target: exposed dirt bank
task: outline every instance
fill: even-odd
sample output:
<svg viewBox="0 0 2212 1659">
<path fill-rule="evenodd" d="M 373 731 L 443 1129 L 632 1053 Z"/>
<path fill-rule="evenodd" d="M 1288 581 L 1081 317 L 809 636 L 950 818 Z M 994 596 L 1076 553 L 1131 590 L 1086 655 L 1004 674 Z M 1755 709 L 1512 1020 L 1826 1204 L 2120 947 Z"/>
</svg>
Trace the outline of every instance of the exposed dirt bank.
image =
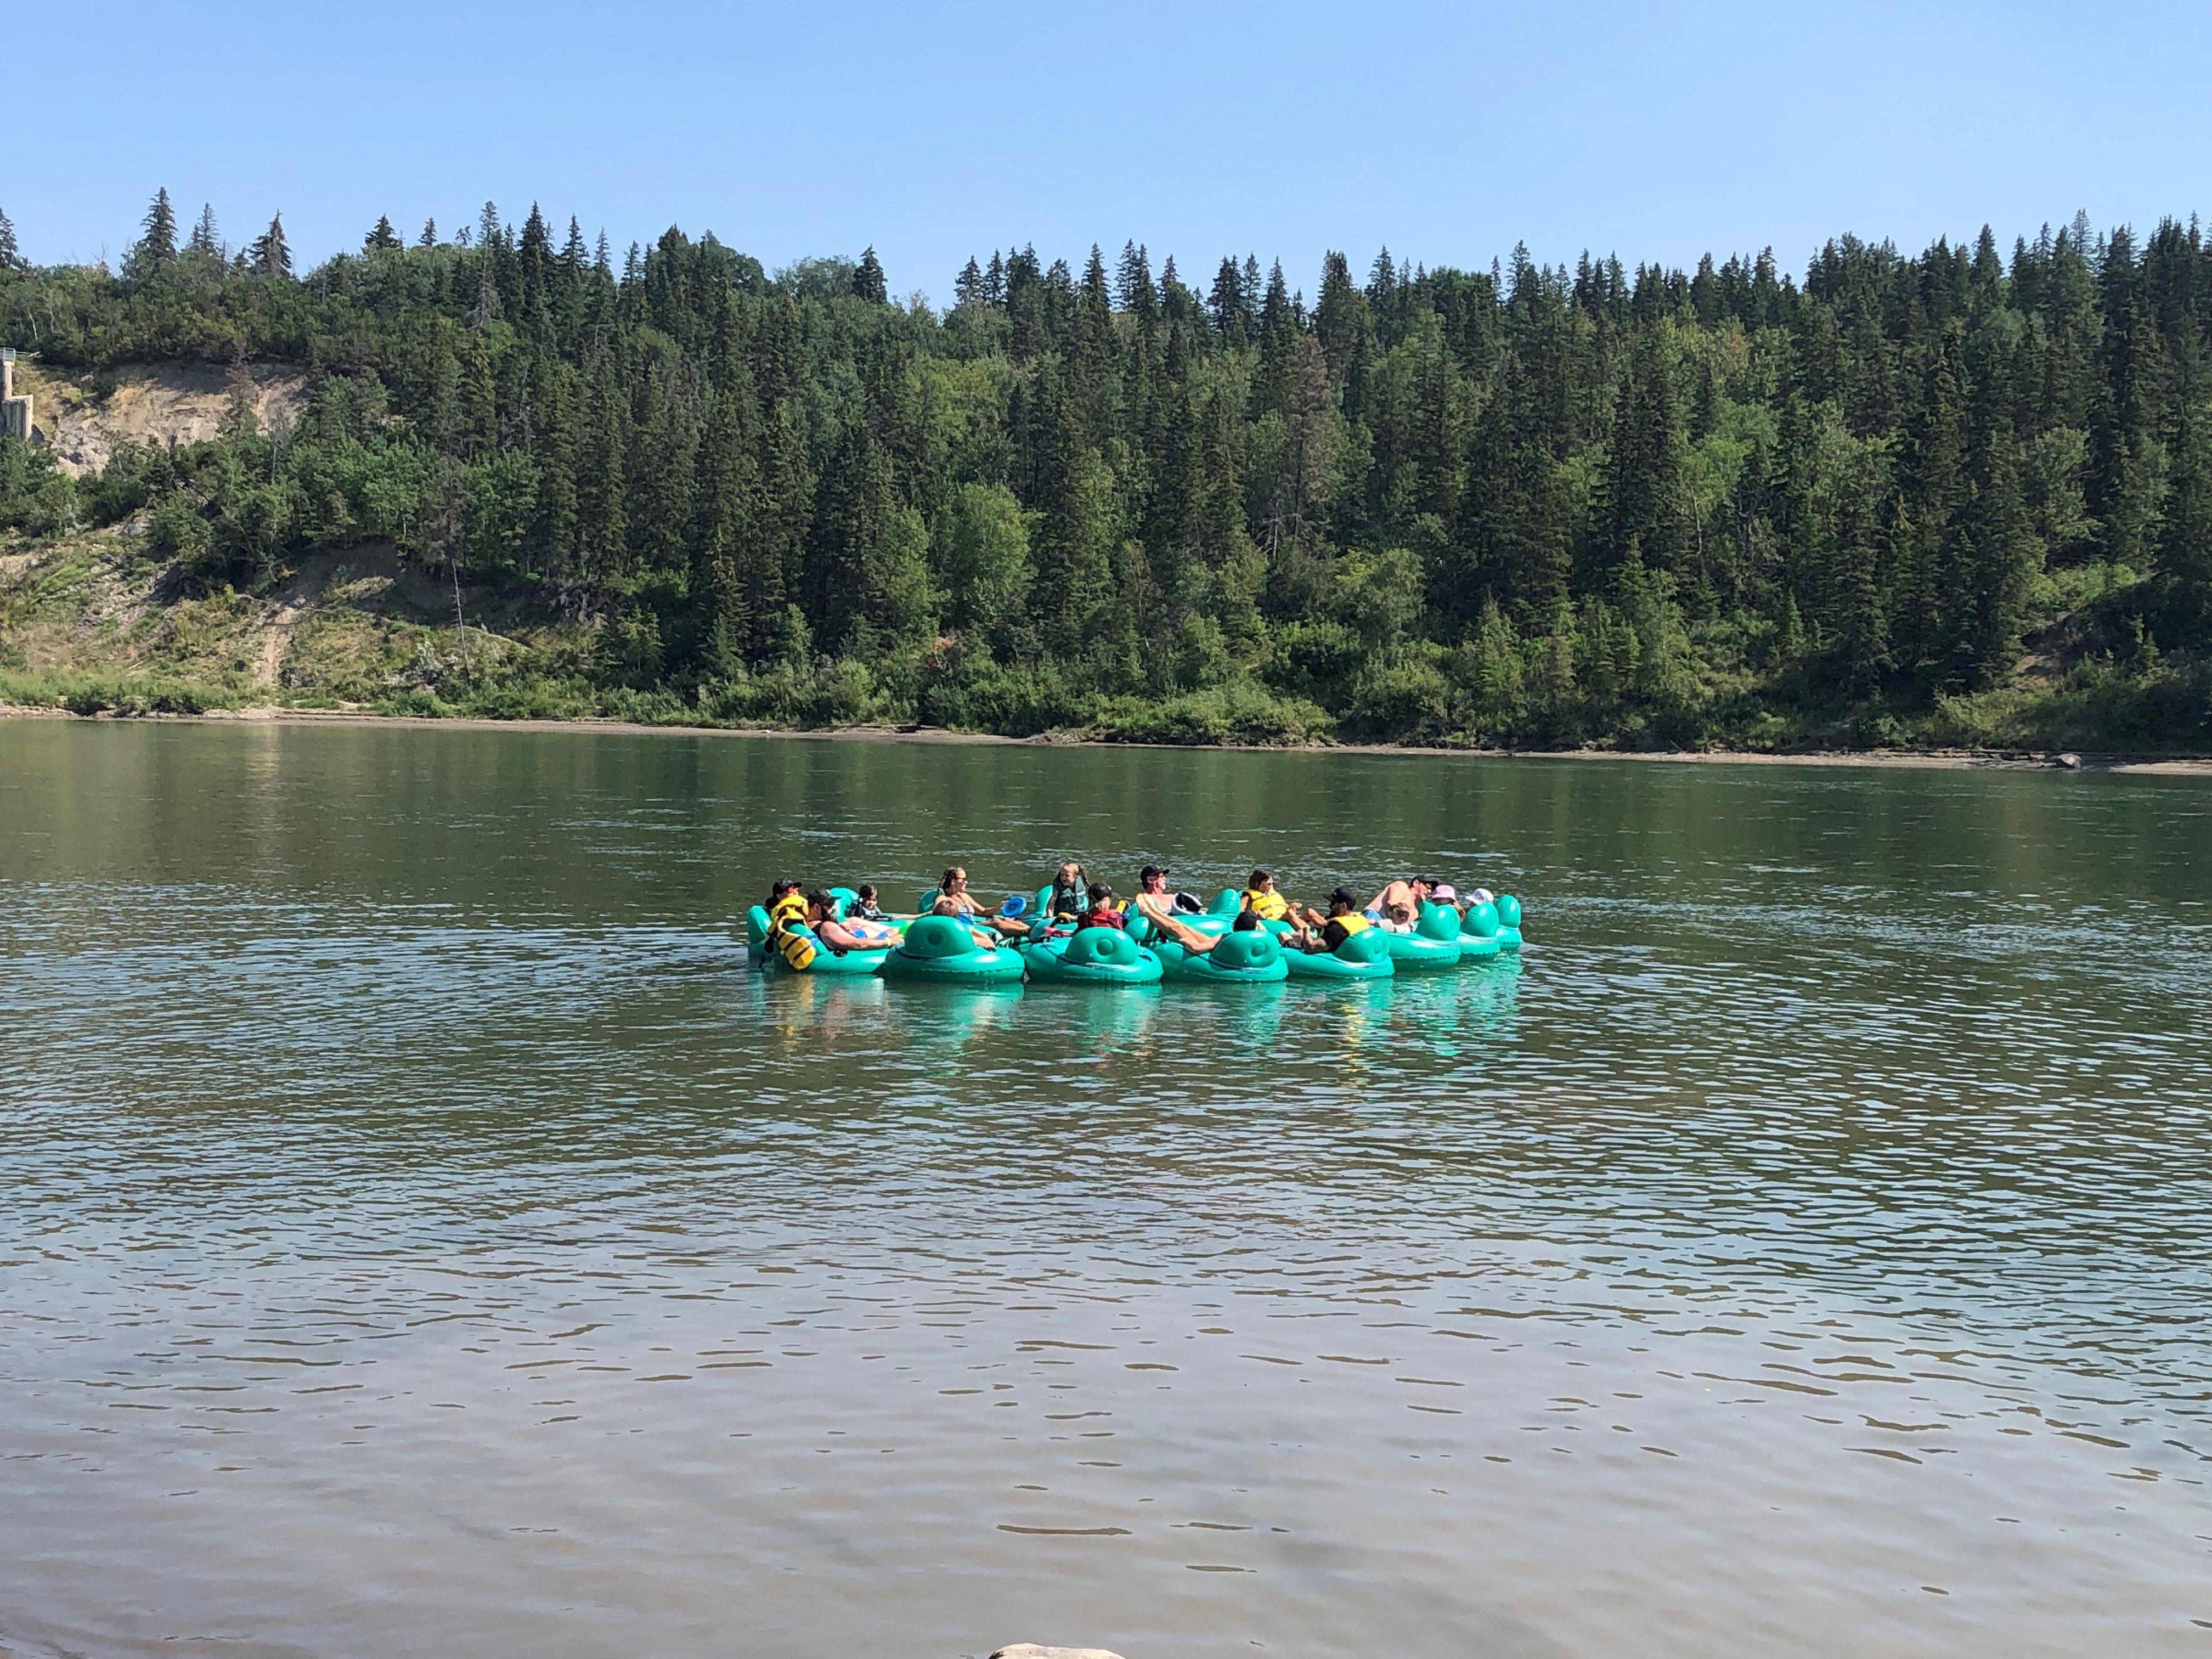
<svg viewBox="0 0 2212 1659">
<path fill-rule="evenodd" d="M 19 364 L 21 388 L 34 396 L 36 422 L 64 471 L 79 476 L 104 468 L 120 441 L 170 447 L 213 440 L 235 392 L 244 392 L 264 430 L 288 426 L 306 404 L 308 377 L 293 366 L 258 362 L 225 368 L 198 364 L 127 364 L 100 374 L 74 377 L 45 370 L 30 360 Z"/>
</svg>

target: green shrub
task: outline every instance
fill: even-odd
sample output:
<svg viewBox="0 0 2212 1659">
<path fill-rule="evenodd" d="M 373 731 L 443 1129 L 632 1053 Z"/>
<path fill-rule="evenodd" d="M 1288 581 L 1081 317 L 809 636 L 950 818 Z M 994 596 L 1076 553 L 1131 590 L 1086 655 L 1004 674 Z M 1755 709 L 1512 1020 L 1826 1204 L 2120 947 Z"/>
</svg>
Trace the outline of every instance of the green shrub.
<svg viewBox="0 0 2212 1659">
<path fill-rule="evenodd" d="M 1266 745 L 1311 741 L 1328 737 L 1332 723 L 1322 709 L 1301 699 L 1276 697 L 1263 687 L 1246 679 L 1168 699 L 1117 698 L 1101 708 L 1091 734 L 1107 741 L 1188 744 Z"/>
</svg>

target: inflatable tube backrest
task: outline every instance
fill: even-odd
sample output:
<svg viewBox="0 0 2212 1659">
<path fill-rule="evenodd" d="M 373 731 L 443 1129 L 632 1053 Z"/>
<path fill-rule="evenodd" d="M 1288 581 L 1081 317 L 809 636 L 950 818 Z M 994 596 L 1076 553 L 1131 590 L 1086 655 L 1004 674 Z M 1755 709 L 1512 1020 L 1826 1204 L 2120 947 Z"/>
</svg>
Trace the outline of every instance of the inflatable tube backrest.
<svg viewBox="0 0 2212 1659">
<path fill-rule="evenodd" d="M 1518 928 L 1522 920 L 1522 906 L 1517 897 L 1510 894 L 1500 894 L 1495 902 L 1495 909 L 1499 925 Z"/>
<path fill-rule="evenodd" d="M 1053 885 L 1048 883 L 1037 890 L 1032 900 L 1035 914 L 1042 921 L 1048 923 L 1052 920 L 1051 908 L 1053 894 Z"/>
<path fill-rule="evenodd" d="M 1085 927 L 1078 930 L 1069 939 L 1061 960 L 1071 965 L 1095 964 L 1119 966 L 1135 966 L 1142 949 L 1123 930 L 1111 927 Z"/>
<path fill-rule="evenodd" d="M 980 948 L 970 927 L 960 920 L 948 916 L 922 915 L 907 927 L 902 948 L 908 957 L 937 959 L 971 954 Z"/>
<path fill-rule="evenodd" d="M 1446 943 L 1455 941 L 1461 932 L 1461 920 L 1458 911 L 1451 906 L 1425 903 L 1414 931 L 1421 937 Z"/>
<path fill-rule="evenodd" d="M 747 913 L 747 944 L 750 951 L 757 956 L 765 946 L 770 930 L 770 921 L 765 908 L 757 904 L 750 907 Z"/>
<path fill-rule="evenodd" d="M 1379 928 L 1369 927 L 1351 935 L 1332 953 L 1338 958 L 1351 963 L 1370 964 L 1390 956 L 1389 935 Z"/>
<path fill-rule="evenodd" d="M 1470 907 L 1464 915 L 1463 931 L 1483 938 L 1495 937 L 1500 924 L 1498 910 L 1491 902 L 1482 901 Z"/>
<path fill-rule="evenodd" d="M 1275 935 L 1262 929 L 1226 933 L 1210 952 L 1207 959 L 1218 968 L 1230 971 L 1264 968 L 1279 959 L 1282 946 Z"/>
<path fill-rule="evenodd" d="M 921 891 L 916 897 L 915 908 L 918 914 L 927 914 L 940 896 L 940 889 L 933 887 Z"/>
<path fill-rule="evenodd" d="M 1207 915 L 1234 918 L 1242 909 L 1242 896 L 1240 890 L 1232 887 L 1224 887 L 1216 896 L 1208 908 Z"/>
<path fill-rule="evenodd" d="M 834 902 L 833 920 L 844 921 L 852 908 L 858 902 L 858 894 L 854 890 L 843 886 L 834 886 L 826 890 Z"/>
</svg>

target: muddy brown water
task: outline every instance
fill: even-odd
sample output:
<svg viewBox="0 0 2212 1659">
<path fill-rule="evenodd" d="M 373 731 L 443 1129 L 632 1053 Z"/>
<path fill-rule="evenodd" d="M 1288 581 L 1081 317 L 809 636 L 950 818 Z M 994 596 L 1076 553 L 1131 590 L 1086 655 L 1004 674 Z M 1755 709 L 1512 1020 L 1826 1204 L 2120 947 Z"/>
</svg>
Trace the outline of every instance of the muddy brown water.
<svg viewBox="0 0 2212 1659">
<path fill-rule="evenodd" d="M 14 723 L 0 732 L 0 1651 L 25 1654 L 976 1656 L 1017 1638 L 1109 1645 L 1134 1659 L 1291 1656 L 2212 1653 L 2211 1343 L 2212 1091 L 2202 1064 L 2212 1029 L 2212 794 L 2201 779 L 877 744 L 629 734 Z M 956 857 L 991 894 L 1032 885 L 1066 851 L 1123 884 L 1149 859 L 1201 890 L 1266 860 L 1301 894 L 1420 867 L 1521 892 L 1531 942 L 1519 963 L 1370 988 L 975 994 L 757 976 L 742 962 L 742 908 L 780 872 L 916 888 Z"/>
</svg>

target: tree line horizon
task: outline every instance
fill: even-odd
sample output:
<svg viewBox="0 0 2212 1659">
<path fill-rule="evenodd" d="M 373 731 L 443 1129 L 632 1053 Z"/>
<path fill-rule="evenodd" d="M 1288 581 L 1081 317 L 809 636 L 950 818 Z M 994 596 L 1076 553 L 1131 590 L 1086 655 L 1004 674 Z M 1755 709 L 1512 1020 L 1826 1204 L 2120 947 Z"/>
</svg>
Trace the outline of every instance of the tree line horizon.
<svg viewBox="0 0 2212 1659">
<path fill-rule="evenodd" d="M 2001 252 L 1990 231 L 1911 256 L 1847 235 L 1827 242 L 1796 277 L 1765 252 L 1680 267 L 1513 258 L 1485 272 L 1324 256 L 1313 302 L 1252 256 L 1225 256 L 1200 288 L 1134 243 L 1075 264 L 1011 247 L 967 261 L 946 308 L 893 301 L 874 250 L 780 269 L 677 228 L 623 256 L 541 214 L 406 238 L 380 218 L 360 249 L 296 273 L 281 220 L 233 251 L 208 210 L 185 233 L 162 191 L 119 269 L 29 266 L 0 215 L 0 331 L 60 370 L 173 361 L 295 363 L 314 384 L 298 422 L 266 433 L 243 410 L 210 444 L 120 454 L 101 477 L 70 482 L 33 451 L 0 456 L 0 520 L 33 536 L 142 514 L 151 545 L 196 583 L 266 584 L 305 552 L 373 540 L 587 625 L 591 648 L 529 665 L 536 677 L 675 699 L 733 718 L 908 719 L 1016 732 L 1103 722 L 1200 737 L 1352 736 L 1479 742 L 1784 740 L 1834 728 L 1881 742 L 1979 696 L 2073 690 L 2152 740 L 2201 726 L 2212 614 L 2212 252 L 2195 220 L 2095 233 L 2082 216 Z"/>
</svg>

